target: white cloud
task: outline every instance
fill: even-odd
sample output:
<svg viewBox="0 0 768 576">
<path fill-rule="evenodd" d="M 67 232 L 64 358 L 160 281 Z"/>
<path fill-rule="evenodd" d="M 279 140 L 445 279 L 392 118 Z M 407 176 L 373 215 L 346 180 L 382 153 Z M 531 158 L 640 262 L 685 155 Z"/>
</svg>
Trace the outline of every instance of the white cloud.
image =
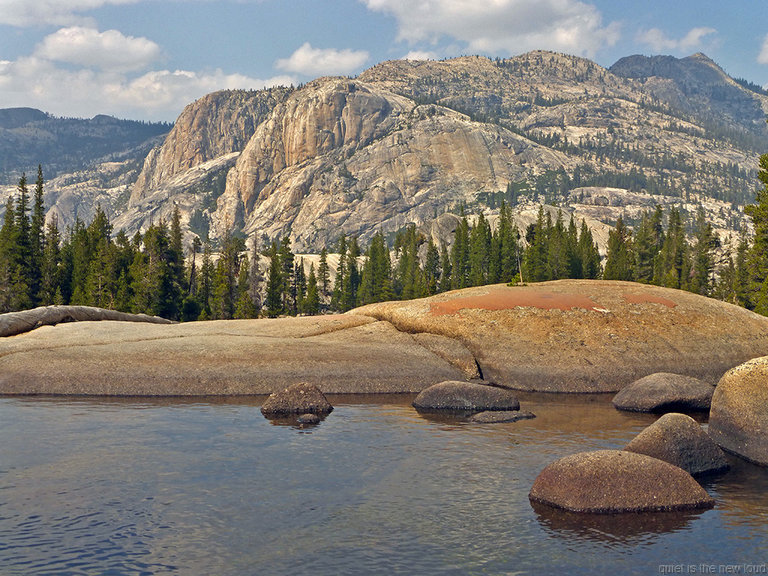
<svg viewBox="0 0 768 576">
<path fill-rule="evenodd" d="M 45 38 L 35 51 L 36 56 L 50 60 L 88 67 L 94 67 L 116 71 L 129 71 L 143 69 L 161 56 L 161 48 L 149 39 L 126 36 L 116 30 L 101 32 L 92 28 L 78 27 L 70 27 L 61 29 Z"/>
<path fill-rule="evenodd" d="M 79 13 L 99 8 L 108 5 L 130 4 L 139 2 L 141 0 L 0 0 L 0 24 L 4 24 L 19 27 L 49 25 L 67 25 L 91 23 L 90 19 L 79 16 Z"/>
<path fill-rule="evenodd" d="M 718 32 L 713 28 L 705 27 L 697 27 L 690 30 L 684 37 L 677 39 L 671 38 L 664 32 L 658 28 L 654 28 L 640 32 L 637 36 L 637 40 L 642 43 L 649 45 L 655 52 L 674 51 L 682 51 L 689 52 L 700 49 L 704 46 L 705 40 Z"/>
<path fill-rule="evenodd" d="M 407 60 L 434 60 L 438 59 L 438 55 L 433 51 L 411 50 L 400 59 Z"/>
<path fill-rule="evenodd" d="M 756 61 L 760 64 L 768 64 L 768 34 L 764 40 L 762 45 L 761 50 Z"/>
<path fill-rule="evenodd" d="M 135 77 L 128 74 L 88 69 L 69 70 L 57 67 L 52 61 L 32 56 L 13 61 L 0 61 L 0 100 L 7 107 L 20 106 L 35 107 L 56 115 L 90 117 L 102 113 L 127 118 L 139 118 L 151 120 L 174 120 L 186 104 L 208 93 L 222 89 L 257 89 L 269 86 L 295 84 L 297 79 L 287 76 L 280 76 L 268 79 L 259 79 L 237 74 L 228 74 L 220 70 L 202 72 L 158 70 Z"/>
<path fill-rule="evenodd" d="M 361 0 L 370 10 L 392 14 L 399 25 L 399 39 L 413 43 L 425 41 L 436 43 L 445 36 L 464 42 L 469 52 L 517 54 L 536 49 L 548 49 L 592 57 L 602 47 L 615 44 L 619 37 L 619 26 L 616 22 L 603 26 L 601 13 L 593 5 L 575 0 L 495 0 L 484 2 L 473 0 L 422 0 L 416 4 L 411 0 Z"/>
<path fill-rule="evenodd" d="M 307 42 L 297 49 L 289 58 L 276 60 L 275 66 L 277 69 L 300 74 L 307 76 L 340 75 L 350 74 L 357 71 L 369 58 L 369 53 L 365 51 L 326 49 L 320 49 L 314 48 Z"/>
</svg>

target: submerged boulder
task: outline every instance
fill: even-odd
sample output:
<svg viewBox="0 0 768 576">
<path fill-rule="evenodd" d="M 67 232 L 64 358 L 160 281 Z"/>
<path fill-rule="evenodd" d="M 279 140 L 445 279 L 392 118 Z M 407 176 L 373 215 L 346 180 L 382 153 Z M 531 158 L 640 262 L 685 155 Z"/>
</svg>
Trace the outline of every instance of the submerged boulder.
<svg viewBox="0 0 768 576">
<path fill-rule="evenodd" d="M 690 474 L 678 467 L 658 459 L 631 452 L 612 450 L 603 450 L 591 452 L 583 452 L 562 458 L 548 465 L 537 477 L 529 494 L 529 500 L 574 512 L 594 513 L 653 512 L 705 508 L 713 507 L 714 501 Z"/>
<path fill-rule="evenodd" d="M 519 401 L 511 390 L 488 385 L 459 381 L 445 381 L 431 386 L 420 392 L 413 402 L 413 406 L 418 410 L 492 411 L 505 410 L 519 410 L 520 406 Z"/>
<path fill-rule="evenodd" d="M 520 420 L 532 419 L 536 417 L 534 414 L 528 411 L 520 410 L 506 410 L 502 411 L 485 411 L 474 414 L 470 417 L 470 422 L 481 423 L 509 423 L 516 422 Z"/>
<path fill-rule="evenodd" d="M 641 412 L 689 411 L 707 411 L 710 406 L 711 399 L 715 389 L 713 385 L 693 377 L 673 373 L 659 372 L 643 377 L 624 388 L 614 397 L 613 403 L 616 408 L 621 410 Z"/>
<path fill-rule="evenodd" d="M 266 416 L 279 416 L 289 414 L 298 414 L 302 415 L 313 414 L 328 414 L 334 409 L 319 388 L 309 383 L 297 383 L 279 392 L 271 394 L 261 407 L 261 412 Z"/>
<path fill-rule="evenodd" d="M 732 369 L 723 376 L 716 388 L 712 401 L 709 419 L 709 434 L 717 444 L 725 450 L 758 464 L 768 467 L 768 356 L 754 359 Z"/>
<path fill-rule="evenodd" d="M 694 419 L 686 415 L 677 413 L 669 413 L 664 415 L 634 438 L 624 449 L 628 451 L 654 457 L 684 469 L 693 476 L 723 471 L 729 468 L 729 464 L 723 452 Z"/>
</svg>

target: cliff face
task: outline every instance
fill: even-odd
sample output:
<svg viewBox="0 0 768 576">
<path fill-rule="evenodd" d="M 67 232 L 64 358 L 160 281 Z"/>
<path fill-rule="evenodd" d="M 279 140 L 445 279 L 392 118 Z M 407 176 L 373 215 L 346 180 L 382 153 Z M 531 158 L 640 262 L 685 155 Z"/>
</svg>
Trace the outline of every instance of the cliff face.
<svg viewBox="0 0 768 576">
<path fill-rule="evenodd" d="M 242 222 L 246 233 L 265 233 L 273 238 L 290 233 L 299 249 L 331 244 L 342 231 L 366 238 L 379 229 L 393 230 L 412 222 L 422 224 L 460 202 L 471 202 L 477 190 L 499 190 L 525 173 L 523 165 L 560 167 L 568 162 L 566 157 L 535 144 L 499 126 L 479 123 L 454 110 L 434 105 L 421 105 L 371 83 L 326 78 L 309 84 L 276 109 L 259 128 L 228 175 L 226 190 L 213 217 L 216 222 Z"/>
</svg>

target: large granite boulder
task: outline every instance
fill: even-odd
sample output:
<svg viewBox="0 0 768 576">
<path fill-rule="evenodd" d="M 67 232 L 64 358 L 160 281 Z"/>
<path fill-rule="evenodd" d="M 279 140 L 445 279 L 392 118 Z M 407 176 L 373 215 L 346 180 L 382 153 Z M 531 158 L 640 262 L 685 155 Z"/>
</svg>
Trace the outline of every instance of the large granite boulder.
<svg viewBox="0 0 768 576">
<path fill-rule="evenodd" d="M 520 406 L 519 401 L 512 391 L 494 386 L 461 381 L 446 381 L 431 386 L 420 392 L 413 402 L 413 406 L 418 410 L 430 411 L 435 410 L 472 411 L 519 410 Z"/>
<path fill-rule="evenodd" d="M 723 471 L 729 468 L 728 460 L 722 451 L 695 420 L 687 415 L 676 413 L 667 413 L 640 433 L 626 446 L 624 450 L 654 457 L 684 469 L 693 476 Z"/>
<path fill-rule="evenodd" d="M 293 414 L 299 415 L 318 414 L 327 414 L 332 411 L 333 407 L 319 388 L 309 383 L 296 383 L 281 391 L 273 393 L 266 399 L 261 408 L 261 412 L 266 416 L 283 416 Z"/>
<path fill-rule="evenodd" d="M 714 501 L 690 474 L 680 468 L 658 459 L 631 452 L 612 450 L 602 450 L 593 452 L 584 452 L 562 458 L 548 465 L 535 480 L 529 495 L 531 501 L 575 512 L 606 513 L 669 511 L 713 507 Z"/>
<path fill-rule="evenodd" d="M 648 375 L 630 384 L 617 393 L 613 400 L 614 407 L 621 410 L 641 412 L 690 411 L 708 411 L 715 386 L 693 377 L 678 374 L 661 372 Z"/>
<path fill-rule="evenodd" d="M 719 382 L 713 395 L 709 419 L 709 433 L 715 442 L 724 449 L 760 465 L 768 466 L 768 356 L 754 359 L 728 371 Z"/>
<path fill-rule="evenodd" d="M 414 301 L 371 304 L 351 312 L 386 320 L 404 332 L 438 334 L 459 340 L 475 356 L 484 380 L 517 389 L 550 392 L 616 392 L 637 379 L 656 372 L 678 372 L 714 384 L 729 369 L 751 358 L 768 354 L 768 318 L 736 306 L 683 291 L 628 282 L 584 280 L 559 280 L 522 286 L 495 285 L 464 289 Z"/>
</svg>

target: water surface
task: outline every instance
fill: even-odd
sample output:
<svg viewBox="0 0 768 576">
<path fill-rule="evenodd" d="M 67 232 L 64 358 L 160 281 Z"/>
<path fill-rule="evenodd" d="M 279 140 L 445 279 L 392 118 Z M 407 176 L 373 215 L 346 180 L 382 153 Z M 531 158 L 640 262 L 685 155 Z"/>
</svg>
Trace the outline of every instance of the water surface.
<svg viewBox="0 0 768 576">
<path fill-rule="evenodd" d="M 411 396 L 330 397 L 336 408 L 319 426 L 302 429 L 265 420 L 259 411 L 261 399 L 195 400 L 0 399 L 0 575 L 158 574 L 207 575 L 280 574 L 541 574 L 568 567 L 571 574 L 614 573 L 658 574 L 664 566 L 680 566 L 739 565 L 743 573 L 768 562 L 768 470 L 733 459 L 732 472 L 702 482 L 718 503 L 714 509 L 698 513 L 606 516 L 584 516 L 531 507 L 527 495 L 538 472 L 556 458 L 584 450 L 622 447 L 655 417 L 616 411 L 606 396 L 572 396 L 521 394 L 521 406 L 539 417 L 510 424 L 469 424 L 459 418 L 422 417 L 410 407 Z"/>
</svg>

